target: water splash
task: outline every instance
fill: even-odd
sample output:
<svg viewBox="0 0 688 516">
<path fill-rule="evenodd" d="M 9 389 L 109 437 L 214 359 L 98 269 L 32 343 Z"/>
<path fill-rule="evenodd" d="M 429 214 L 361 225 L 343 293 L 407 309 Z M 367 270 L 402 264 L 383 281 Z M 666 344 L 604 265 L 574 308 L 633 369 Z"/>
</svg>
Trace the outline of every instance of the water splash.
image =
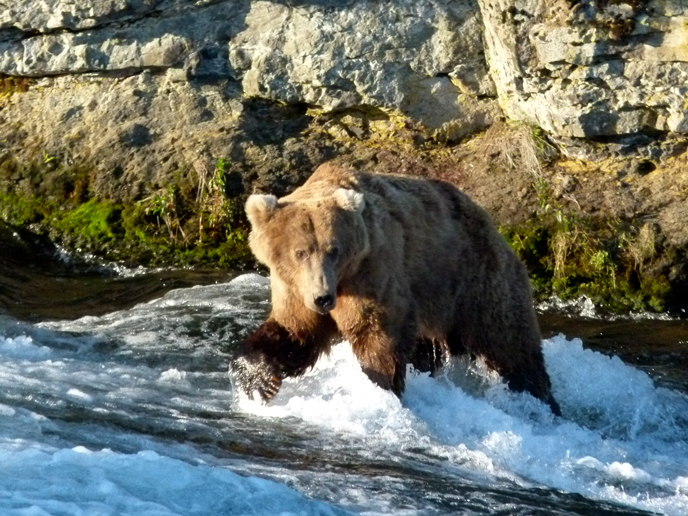
<svg viewBox="0 0 688 516">
<path fill-rule="evenodd" d="M 635 514 L 642 509 L 673 515 L 688 514 L 688 399 L 677 391 L 656 387 L 647 375 L 615 358 L 585 349 L 579 340 L 558 336 L 544 342 L 545 359 L 564 418 L 555 418 L 544 404 L 528 395 L 512 393 L 482 365 L 458 360 L 438 378 L 410 371 L 403 400 L 373 385 L 362 372 L 348 344 L 342 343 L 300 379 L 287 380 L 271 405 L 257 404 L 232 393 L 226 368 L 233 346 L 264 318 L 269 307 L 267 279 L 249 274 L 226 284 L 175 290 L 154 301 L 103 316 L 31 325 L 0 319 L 0 463 L 12 466 L 0 473 L 0 513 L 18 513 L 35 505 L 50 513 L 58 509 L 51 502 L 72 503 L 75 511 L 95 507 L 147 508 L 167 497 L 178 501 L 177 514 L 193 514 L 182 493 L 165 487 L 166 477 L 188 478 L 187 488 L 208 483 L 207 495 L 196 502 L 208 513 L 223 500 L 239 501 L 254 488 L 230 475 L 228 469 L 253 477 L 260 476 L 290 485 L 305 496 L 327 501 L 323 506 L 302 498 L 292 504 L 286 492 L 265 488 L 277 501 L 277 510 L 308 514 L 336 512 L 340 506 L 364 514 L 443 514 L 460 510 L 469 513 L 519 507 L 526 511 L 551 503 L 560 514 L 578 514 L 580 503 L 596 514 Z M 90 499 L 59 491 L 59 485 L 76 485 L 81 478 L 89 487 Z M 117 472 L 145 481 L 145 475 L 152 475 L 147 496 L 136 491 Z M 577 493 L 601 502 L 570 501 L 565 493 Z M 27 483 L 18 486 L 16 478 L 20 469 Z M 261 512 L 260 501 L 251 510 Z"/>
</svg>

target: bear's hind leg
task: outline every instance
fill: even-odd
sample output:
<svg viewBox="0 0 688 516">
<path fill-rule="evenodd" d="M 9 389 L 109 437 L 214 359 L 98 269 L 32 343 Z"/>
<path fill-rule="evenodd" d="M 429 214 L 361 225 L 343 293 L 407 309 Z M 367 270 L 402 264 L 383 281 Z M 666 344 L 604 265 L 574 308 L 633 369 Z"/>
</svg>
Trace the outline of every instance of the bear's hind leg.
<svg viewBox="0 0 688 516">
<path fill-rule="evenodd" d="M 455 349 L 466 350 L 476 356 L 482 356 L 488 367 L 499 373 L 510 389 L 516 392 L 527 392 L 548 404 L 555 415 L 561 416 L 560 408 L 551 392 L 551 382 L 545 366 L 544 358 L 541 349 L 541 340 L 538 332 L 524 325 L 516 328 L 502 327 L 501 332 L 495 324 L 491 326 L 474 327 L 473 332 L 465 327 L 450 333 L 448 340 L 453 355 Z"/>
<path fill-rule="evenodd" d="M 504 353 L 498 354 L 485 354 L 487 365 L 499 373 L 512 391 L 521 392 L 528 392 L 549 405 L 554 415 L 561 416 L 561 410 L 552 393 L 552 387 L 542 354 L 539 339 L 536 347 L 534 346 L 524 353 L 525 357 L 520 361 L 513 364 L 513 358 L 505 357 Z"/>
<path fill-rule="evenodd" d="M 448 347 L 446 343 L 430 338 L 419 336 L 416 340 L 414 348 L 408 360 L 418 372 L 430 372 L 432 375 L 443 367 L 449 356 Z"/>
<path fill-rule="evenodd" d="M 485 357 L 488 365 L 499 372 L 511 390 L 518 392 L 528 392 L 549 405 L 554 415 L 561 416 L 560 408 L 553 396 L 551 392 L 551 382 L 545 366 L 543 355 L 539 348 L 531 351 L 530 358 L 520 365 L 506 364 L 504 360 L 499 361 L 489 357 Z"/>
</svg>

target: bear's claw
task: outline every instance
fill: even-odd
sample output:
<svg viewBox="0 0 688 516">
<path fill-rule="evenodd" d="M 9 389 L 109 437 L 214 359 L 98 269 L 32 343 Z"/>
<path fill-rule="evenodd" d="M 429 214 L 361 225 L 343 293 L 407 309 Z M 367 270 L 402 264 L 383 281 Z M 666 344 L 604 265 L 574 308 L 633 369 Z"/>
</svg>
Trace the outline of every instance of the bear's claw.
<svg viewBox="0 0 688 516">
<path fill-rule="evenodd" d="M 261 353 L 260 355 L 246 355 L 235 358 L 231 364 L 230 368 L 230 372 L 240 388 L 250 397 L 255 398 L 254 393 L 258 393 L 264 403 L 269 402 L 278 392 L 282 384 L 282 379 L 281 375 L 275 366 L 269 363 Z"/>
<path fill-rule="evenodd" d="M 260 394 L 264 401 L 265 402 L 269 401 L 279 390 L 283 381 L 277 376 L 273 376 L 270 380 L 267 386 L 263 390 L 259 389 Z"/>
</svg>

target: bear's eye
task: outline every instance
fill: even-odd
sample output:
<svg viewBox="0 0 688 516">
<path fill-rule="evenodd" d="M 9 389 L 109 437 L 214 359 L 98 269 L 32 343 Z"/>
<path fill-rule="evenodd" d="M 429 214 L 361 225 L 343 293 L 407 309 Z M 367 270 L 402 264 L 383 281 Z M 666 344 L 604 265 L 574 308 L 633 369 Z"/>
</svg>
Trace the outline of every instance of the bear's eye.
<svg viewBox="0 0 688 516">
<path fill-rule="evenodd" d="M 302 261 L 306 259 L 308 256 L 308 252 L 304 250 L 300 249 L 297 249 L 295 252 L 295 256 L 297 259 L 298 260 Z"/>
<path fill-rule="evenodd" d="M 327 252 L 328 256 L 333 260 L 337 260 L 339 256 L 339 247 L 335 246 L 332 246 Z"/>
</svg>

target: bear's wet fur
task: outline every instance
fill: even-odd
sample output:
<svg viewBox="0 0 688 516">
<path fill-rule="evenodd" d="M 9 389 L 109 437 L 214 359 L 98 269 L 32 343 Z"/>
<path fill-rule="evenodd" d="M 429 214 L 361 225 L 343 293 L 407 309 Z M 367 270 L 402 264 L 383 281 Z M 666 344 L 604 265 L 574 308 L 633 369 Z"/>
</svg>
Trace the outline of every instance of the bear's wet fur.
<svg viewBox="0 0 688 516">
<path fill-rule="evenodd" d="M 283 378 L 302 375 L 339 337 L 349 341 L 365 373 L 374 383 L 402 395 L 407 363 L 425 371 L 436 371 L 447 356 L 467 354 L 483 358 L 487 365 L 498 372 L 513 391 L 526 391 L 549 404 L 555 414 L 560 414 L 545 367 L 538 326 L 525 267 L 498 232 L 487 213 L 450 183 L 401 176 L 363 173 L 331 162 L 320 166 L 302 187 L 280 199 L 270 195 L 251 195 L 245 208 L 252 227 L 249 243 L 257 259 L 271 269 L 272 310 L 266 322 L 244 341 L 233 358 L 232 371 L 241 388 L 250 395 L 256 392 L 267 402 L 279 389 Z"/>
</svg>

